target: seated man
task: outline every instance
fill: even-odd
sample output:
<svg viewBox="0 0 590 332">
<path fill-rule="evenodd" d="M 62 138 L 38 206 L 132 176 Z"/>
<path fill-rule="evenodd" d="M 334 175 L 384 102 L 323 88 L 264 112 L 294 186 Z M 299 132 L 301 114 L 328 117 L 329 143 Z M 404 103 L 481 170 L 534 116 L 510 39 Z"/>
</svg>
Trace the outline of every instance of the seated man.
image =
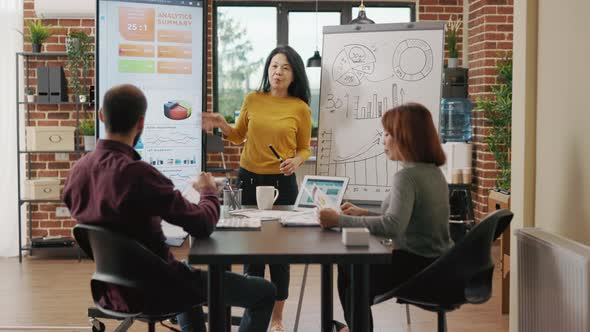
<svg viewBox="0 0 590 332">
<path fill-rule="evenodd" d="M 166 244 L 161 225 L 162 219 L 179 226 L 194 237 L 208 237 L 213 231 L 219 216 L 220 207 L 214 180 L 209 173 L 202 173 L 193 185 L 200 194 L 200 202 L 196 205 L 185 200 L 169 179 L 149 164 L 140 160 L 140 155 L 133 149 L 143 130 L 147 103 L 145 96 L 136 86 L 123 85 L 107 90 L 99 116 L 106 129 L 106 139 L 99 140 L 95 150 L 79 160 L 70 172 L 63 193 L 64 201 L 78 223 L 102 224 L 131 236 L 165 260 L 176 270 L 202 291 L 202 296 L 195 299 L 195 305 L 203 303 L 206 299 L 206 272 L 192 269 L 174 258 Z M 225 291 L 225 303 L 246 308 L 239 331 L 266 331 L 275 300 L 276 291 L 273 285 L 262 278 L 240 275 L 227 272 L 224 279 Z M 106 285 L 100 300 L 100 305 L 116 311 L 128 311 L 134 301 L 126 294 L 125 290 L 114 285 Z M 195 310 L 178 315 L 182 331 L 206 331 L 201 306 L 195 306 Z"/>
</svg>

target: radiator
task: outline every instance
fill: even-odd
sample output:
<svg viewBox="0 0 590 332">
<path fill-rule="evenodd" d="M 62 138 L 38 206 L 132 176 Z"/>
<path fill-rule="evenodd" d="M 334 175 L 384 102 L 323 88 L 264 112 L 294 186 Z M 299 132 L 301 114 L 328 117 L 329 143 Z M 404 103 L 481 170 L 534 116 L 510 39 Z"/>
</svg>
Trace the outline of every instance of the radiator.
<svg viewBox="0 0 590 332">
<path fill-rule="evenodd" d="M 516 232 L 518 247 L 518 282 L 519 332 L 586 332 L 590 331 L 590 280 L 589 275 L 590 247 L 557 235 L 533 228 L 524 228 Z"/>
</svg>

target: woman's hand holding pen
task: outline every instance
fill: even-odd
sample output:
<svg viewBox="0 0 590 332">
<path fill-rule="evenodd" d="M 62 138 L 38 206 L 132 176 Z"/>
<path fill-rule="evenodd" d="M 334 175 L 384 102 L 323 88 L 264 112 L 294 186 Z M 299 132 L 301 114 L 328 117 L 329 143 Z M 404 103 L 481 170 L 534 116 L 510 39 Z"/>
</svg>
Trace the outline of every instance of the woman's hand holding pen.
<svg viewBox="0 0 590 332">
<path fill-rule="evenodd" d="M 295 158 L 290 158 L 284 161 L 280 164 L 280 171 L 285 175 L 290 175 L 294 173 L 296 169 L 300 166 L 303 161 L 300 157 L 293 157 Z"/>
</svg>

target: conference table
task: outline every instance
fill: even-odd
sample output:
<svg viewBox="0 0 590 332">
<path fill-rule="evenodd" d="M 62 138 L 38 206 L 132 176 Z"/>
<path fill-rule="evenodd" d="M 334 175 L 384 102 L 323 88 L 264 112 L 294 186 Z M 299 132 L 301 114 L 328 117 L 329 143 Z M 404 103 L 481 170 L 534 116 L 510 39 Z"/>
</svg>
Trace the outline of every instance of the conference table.
<svg viewBox="0 0 590 332">
<path fill-rule="evenodd" d="M 188 256 L 189 264 L 208 265 L 209 282 L 208 287 L 209 331 L 227 331 L 230 327 L 226 306 L 223 302 L 223 274 L 231 264 L 321 264 L 321 331 L 325 332 L 332 331 L 333 307 L 333 264 L 347 264 L 351 266 L 352 273 L 351 292 L 352 313 L 350 330 L 357 332 L 369 331 L 369 264 L 389 264 L 391 260 L 391 248 L 382 244 L 379 238 L 370 236 L 368 246 L 350 247 L 343 245 L 340 230 L 324 230 L 319 227 L 285 227 L 275 220 L 262 222 L 261 230 L 217 230 L 207 239 L 193 239 Z"/>
</svg>

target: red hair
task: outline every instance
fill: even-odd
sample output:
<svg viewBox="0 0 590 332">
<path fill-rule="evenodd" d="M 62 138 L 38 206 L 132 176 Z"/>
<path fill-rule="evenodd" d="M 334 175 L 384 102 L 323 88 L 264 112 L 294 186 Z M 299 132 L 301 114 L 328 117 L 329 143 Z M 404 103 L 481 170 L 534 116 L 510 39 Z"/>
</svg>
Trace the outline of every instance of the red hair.
<svg viewBox="0 0 590 332">
<path fill-rule="evenodd" d="M 382 117 L 382 124 L 384 129 L 390 135 L 402 161 L 430 163 L 440 166 L 444 164 L 446 160 L 441 144 L 430 113 L 427 108 L 418 103 L 407 103 L 396 107 L 386 112 Z"/>
</svg>

